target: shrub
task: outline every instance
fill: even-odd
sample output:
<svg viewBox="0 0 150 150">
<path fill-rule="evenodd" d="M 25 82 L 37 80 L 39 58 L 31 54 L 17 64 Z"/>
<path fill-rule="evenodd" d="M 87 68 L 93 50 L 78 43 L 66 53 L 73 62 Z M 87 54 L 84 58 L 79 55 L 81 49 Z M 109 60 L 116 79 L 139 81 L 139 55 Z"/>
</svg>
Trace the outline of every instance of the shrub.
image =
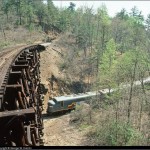
<svg viewBox="0 0 150 150">
<path fill-rule="evenodd" d="M 68 68 L 67 62 L 66 64 L 65 62 L 60 64 L 59 65 L 60 71 L 64 71 L 63 70 Z"/>
<path fill-rule="evenodd" d="M 87 135 L 93 139 L 94 139 L 94 145 L 111 146 L 129 146 L 144 145 L 145 140 L 146 141 L 142 135 L 142 134 L 137 131 L 129 125 L 125 123 L 121 122 L 117 123 L 113 121 L 108 122 L 108 124 L 106 121 L 101 124 L 101 123 L 97 125 L 93 128 L 95 130 L 90 131 Z"/>
<path fill-rule="evenodd" d="M 11 44 L 9 43 L 11 42 L 5 41 L 1 42 L 0 43 L 0 47 L 3 48 Z"/>
</svg>

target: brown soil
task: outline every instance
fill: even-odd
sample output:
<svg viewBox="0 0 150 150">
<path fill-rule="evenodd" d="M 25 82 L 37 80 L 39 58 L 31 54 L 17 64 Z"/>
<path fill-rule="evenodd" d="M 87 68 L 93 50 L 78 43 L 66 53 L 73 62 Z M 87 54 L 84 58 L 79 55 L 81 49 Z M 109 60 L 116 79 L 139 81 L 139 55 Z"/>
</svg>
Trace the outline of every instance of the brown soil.
<svg viewBox="0 0 150 150">
<path fill-rule="evenodd" d="M 70 117 L 70 113 L 67 114 L 51 118 L 53 117 L 49 117 L 51 116 L 44 117 L 44 137 L 45 145 L 48 146 L 68 146 L 85 145 L 81 143 L 85 143 L 86 139 L 85 134 L 80 130 L 74 126 L 70 124 L 69 125 Z M 44 91 L 46 91 L 44 95 L 44 110 L 43 112 L 44 116 L 46 116 L 47 103 L 49 99 L 49 97 L 52 97 L 60 95 L 60 93 L 57 82 L 54 82 L 53 86 L 53 90 L 48 80 L 49 77 L 50 79 L 53 74 L 55 78 L 63 79 L 64 77 L 63 73 L 59 72 L 58 63 L 58 62 L 62 61 L 62 57 L 59 52 L 64 52 L 62 51 L 66 48 L 59 48 L 59 42 L 60 38 L 56 38 L 58 39 L 52 42 L 52 43 L 45 51 L 41 52 L 41 60 L 40 64 L 41 78 L 41 84 L 43 84 L 46 90 Z"/>
<path fill-rule="evenodd" d="M 50 83 L 48 79 L 53 75 L 57 78 L 57 77 L 61 77 L 63 75 L 61 74 L 60 74 L 59 70 L 56 64 L 61 59 L 59 54 L 51 48 L 54 48 L 55 46 L 55 42 L 56 42 L 58 41 L 53 41 L 53 42 L 45 51 L 41 52 L 40 56 L 41 56 L 40 68 L 41 74 L 41 84 L 43 84 L 47 92 L 45 93 L 44 98 L 44 113 L 46 113 L 47 103 L 49 99 L 49 96 L 53 97 L 59 95 L 58 91 L 57 93 L 56 91 L 58 87 L 57 88 L 57 83 L 54 82 L 53 87 L 53 91 L 50 84 Z"/>
<path fill-rule="evenodd" d="M 56 118 L 51 119 L 49 118 L 45 118 L 44 121 L 44 131 L 45 133 L 44 138 L 45 142 L 45 146 L 77 146 L 84 145 L 81 143 L 86 143 L 87 140 L 86 137 L 83 132 L 74 126 L 69 123 L 70 121 L 70 114 L 66 114 L 68 115 L 63 115 Z"/>
</svg>

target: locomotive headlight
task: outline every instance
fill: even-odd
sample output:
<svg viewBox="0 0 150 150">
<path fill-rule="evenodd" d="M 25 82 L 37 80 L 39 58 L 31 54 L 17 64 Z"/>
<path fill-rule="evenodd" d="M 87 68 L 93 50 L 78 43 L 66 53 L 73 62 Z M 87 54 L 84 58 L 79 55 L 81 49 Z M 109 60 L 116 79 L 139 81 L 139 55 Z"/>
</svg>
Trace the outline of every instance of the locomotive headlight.
<svg viewBox="0 0 150 150">
<path fill-rule="evenodd" d="M 49 100 L 48 102 L 48 106 L 52 106 L 56 104 L 55 103 L 53 100 Z"/>
</svg>

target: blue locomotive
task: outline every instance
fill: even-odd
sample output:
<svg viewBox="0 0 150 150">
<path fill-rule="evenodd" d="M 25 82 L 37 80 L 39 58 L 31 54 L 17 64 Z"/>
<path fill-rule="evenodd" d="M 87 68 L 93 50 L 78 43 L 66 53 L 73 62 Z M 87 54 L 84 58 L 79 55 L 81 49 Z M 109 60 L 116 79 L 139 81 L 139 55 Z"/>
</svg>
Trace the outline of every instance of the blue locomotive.
<svg viewBox="0 0 150 150">
<path fill-rule="evenodd" d="M 76 106 L 76 102 L 84 101 L 85 100 L 90 100 L 88 99 L 97 95 L 97 92 L 88 92 L 86 93 L 82 93 L 69 95 L 57 97 L 55 97 L 51 100 L 48 101 L 48 104 L 47 113 L 50 114 L 61 111 L 74 110 Z"/>
<path fill-rule="evenodd" d="M 110 89 L 102 89 L 104 90 L 100 90 L 96 92 L 96 91 L 91 92 L 81 93 L 69 95 L 57 97 L 55 97 L 51 100 L 48 101 L 47 113 L 50 114 L 52 114 L 56 112 L 71 110 L 74 110 L 76 106 L 76 103 L 82 101 L 89 100 L 91 98 L 102 95 L 113 92 L 114 91 L 115 91 L 114 89 L 108 90 Z"/>
</svg>

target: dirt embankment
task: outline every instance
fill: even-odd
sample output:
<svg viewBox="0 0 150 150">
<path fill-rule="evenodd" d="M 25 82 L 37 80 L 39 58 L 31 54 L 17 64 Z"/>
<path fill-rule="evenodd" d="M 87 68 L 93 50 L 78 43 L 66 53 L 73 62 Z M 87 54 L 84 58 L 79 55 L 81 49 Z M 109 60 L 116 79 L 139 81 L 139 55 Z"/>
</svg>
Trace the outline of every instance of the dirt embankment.
<svg viewBox="0 0 150 150">
<path fill-rule="evenodd" d="M 59 41 L 61 37 L 53 41 L 52 43 L 45 51 L 41 52 L 41 60 L 40 64 L 41 78 L 41 83 L 45 89 L 44 102 L 44 109 L 43 114 L 46 114 L 47 105 L 48 99 L 60 95 L 68 94 L 69 92 L 69 88 L 67 92 L 67 90 L 64 86 L 64 85 L 59 82 L 58 79 L 64 79 L 64 75 L 63 73 L 59 71 L 58 64 L 60 62 L 64 59 L 61 54 L 65 51 L 65 47 L 59 47 Z M 69 123 L 70 121 L 70 114 L 60 115 L 62 116 L 53 117 L 53 118 L 48 116 L 44 118 L 44 135 L 45 145 L 50 146 L 68 146 L 85 145 L 81 143 L 86 143 L 87 138 L 86 140 L 85 134 L 79 129 Z M 53 78 L 53 82 L 49 82 L 51 78 L 52 76 Z"/>
<path fill-rule="evenodd" d="M 58 68 L 57 65 L 58 61 L 61 61 L 61 58 L 59 54 L 57 54 L 59 53 L 53 50 L 54 48 L 55 50 L 57 40 L 55 41 L 53 41 L 49 47 L 44 51 L 40 53 L 41 59 L 40 65 L 41 77 L 41 83 L 45 89 L 44 92 L 45 90 L 44 101 L 44 113 L 46 113 L 47 101 L 48 103 L 49 97 L 54 97 L 58 95 L 59 95 L 57 80 L 56 80 L 59 76 L 59 78 L 63 76 L 64 75 L 60 73 Z M 53 75 L 55 79 L 55 81 L 53 81 L 53 87 L 52 85 L 50 81 L 50 80 Z"/>
</svg>

